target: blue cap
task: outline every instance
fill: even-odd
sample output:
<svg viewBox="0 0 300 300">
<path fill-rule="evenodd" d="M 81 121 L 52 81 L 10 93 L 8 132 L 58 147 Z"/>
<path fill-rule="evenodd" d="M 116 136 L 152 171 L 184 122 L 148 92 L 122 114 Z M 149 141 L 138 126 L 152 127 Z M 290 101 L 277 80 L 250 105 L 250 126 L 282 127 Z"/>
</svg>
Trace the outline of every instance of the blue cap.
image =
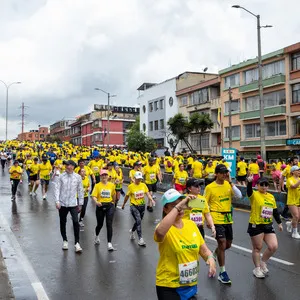
<svg viewBox="0 0 300 300">
<path fill-rule="evenodd" d="M 169 190 L 165 192 L 162 198 L 162 203 L 164 207 L 166 204 L 174 202 L 180 198 L 185 198 L 185 196 L 179 193 L 177 190 L 173 189 L 169 189 Z"/>
</svg>

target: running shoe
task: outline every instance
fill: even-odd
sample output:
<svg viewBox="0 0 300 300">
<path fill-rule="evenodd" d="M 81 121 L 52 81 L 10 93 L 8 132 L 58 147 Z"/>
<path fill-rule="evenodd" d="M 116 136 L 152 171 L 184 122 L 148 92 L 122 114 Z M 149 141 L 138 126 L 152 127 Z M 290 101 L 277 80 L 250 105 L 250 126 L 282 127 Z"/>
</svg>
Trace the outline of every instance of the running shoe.
<svg viewBox="0 0 300 300">
<path fill-rule="evenodd" d="M 144 246 L 145 248 L 146 244 L 143 238 L 140 238 L 138 242 L 139 247 L 140 246 Z"/>
<path fill-rule="evenodd" d="M 157 197 L 154 195 L 152 195 L 152 199 L 155 200 Z"/>
<path fill-rule="evenodd" d="M 261 261 L 260 268 L 260 270 L 264 273 L 262 274 L 266 275 L 270 272 L 269 271 L 267 267 L 267 264 L 265 262 Z"/>
<path fill-rule="evenodd" d="M 292 238 L 296 239 L 300 239 L 300 235 L 297 231 L 296 233 L 292 233 Z"/>
<path fill-rule="evenodd" d="M 108 243 L 108 251 L 114 251 L 115 249 L 113 247 L 112 243 Z"/>
<path fill-rule="evenodd" d="M 63 244 L 62 249 L 64 250 L 68 250 L 68 241 L 63 241 Z"/>
<path fill-rule="evenodd" d="M 31 192 L 28 194 L 31 196 L 34 194 Z"/>
<path fill-rule="evenodd" d="M 287 232 L 291 233 L 292 231 L 292 222 L 291 221 L 287 221 L 286 224 Z"/>
<path fill-rule="evenodd" d="M 80 227 L 84 227 L 85 226 L 83 222 L 84 221 L 79 221 L 79 225 Z"/>
<path fill-rule="evenodd" d="M 149 206 L 147 206 L 147 210 L 150 212 L 153 212 L 153 207 Z"/>
<path fill-rule="evenodd" d="M 218 278 L 218 279 L 221 283 L 226 284 L 231 284 L 231 281 L 226 271 L 225 271 L 221 273 L 220 271 Z"/>
<path fill-rule="evenodd" d="M 257 278 L 265 278 L 265 274 L 262 272 L 261 268 L 257 267 L 259 268 L 255 268 L 253 271 L 253 275 Z"/>
<path fill-rule="evenodd" d="M 12 196 L 11 199 L 13 202 L 16 198 L 16 196 Z"/>
<path fill-rule="evenodd" d="M 46 195 L 44 195 L 43 198 L 43 200 L 46 200 Z"/>
<path fill-rule="evenodd" d="M 100 245 L 100 240 L 99 236 L 95 236 L 94 243 L 96 245 Z"/>
<path fill-rule="evenodd" d="M 135 236 L 133 231 L 132 230 L 132 229 L 129 230 L 130 234 L 130 240 L 135 240 Z"/>
<path fill-rule="evenodd" d="M 82 249 L 79 243 L 77 242 L 75 245 L 75 252 L 77 253 L 81 253 L 82 251 Z"/>
</svg>

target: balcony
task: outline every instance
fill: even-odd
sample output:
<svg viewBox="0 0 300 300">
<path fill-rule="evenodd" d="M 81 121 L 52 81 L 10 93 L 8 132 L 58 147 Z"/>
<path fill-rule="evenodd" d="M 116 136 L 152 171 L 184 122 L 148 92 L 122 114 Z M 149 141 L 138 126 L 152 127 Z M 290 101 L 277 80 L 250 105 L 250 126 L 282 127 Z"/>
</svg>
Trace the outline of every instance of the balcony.
<svg viewBox="0 0 300 300">
<path fill-rule="evenodd" d="M 216 99 L 212 99 L 210 100 L 211 104 L 210 108 L 213 109 L 217 109 L 221 107 L 221 102 L 220 98 L 214 98 Z"/>
<path fill-rule="evenodd" d="M 264 115 L 265 117 L 269 117 L 281 115 L 285 115 L 286 113 L 286 106 L 274 106 L 276 107 L 272 107 L 266 108 L 264 110 Z M 243 120 L 255 119 L 260 118 L 260 110 L 254 110 L 256 111 L 241 112 L 240 115 L 240 119 Z"/>
<path fill-rule="evenodd" d="M 214 122 L 214 124 L 212 128 L 211 129 L 211 133 L 220 133 L 221 131 L 221 126 L 216 122 Z"/>
<path fill-rule="evenodd" d="M 278 74 L 280 75 L 276 75 L 270 78 L 264 79 L 262 82 L 262 84 L 264 88 L 276 85 L 283 84 L 286 82 L 286 76 L 283 74 Z M 252 91 L 258 90 L 258 81 L 256 81 L 249 84 L 239 86 L 239 91 L 240 93 L 244 93 Z"/>
<path fill-rule="evenodd" d="M 275 139 L 275 137 L 272 137 L 274 138 L 270 140 L 266 140 L 266 145 L 267 147 L 274 146 L 285 146 L 286 144 L 286 139 Z M 261 146 L 260 139 L 256 139 L 258 140 L 250 140 L 246 141 L 246 140 L 240 142 L 240 146 L 243 147 L 259 147 Z"/>
</svg>

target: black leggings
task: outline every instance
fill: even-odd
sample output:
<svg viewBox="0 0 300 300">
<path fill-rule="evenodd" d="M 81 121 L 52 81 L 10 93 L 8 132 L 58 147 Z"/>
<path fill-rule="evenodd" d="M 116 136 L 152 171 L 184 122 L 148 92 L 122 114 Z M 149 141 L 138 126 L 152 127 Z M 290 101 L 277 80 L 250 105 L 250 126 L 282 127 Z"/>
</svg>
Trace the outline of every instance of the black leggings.
<svg viewBox="0 0 300 300">
<path fill-rule="evenodd" d="M 96 213 L 97 225 L 95 229 L 95 233 L 97 237 L 98 236 L 103 226 L 104 220 L 105 217 L 106 219 L 107 235 L 107 239 L 108 243 L 111 243 L 112 240 L 113 230 L 112 226 L 115 209 L 114 204 L 112 203 L 107 203 L 109 204 L 104 204 L 100 207 L 97 206 L 96 209 Z"/>
<path fill-rule="evenodd" d="M 88 203 L 88 196 L 86 197 L 84 197 L 84 203 L 82 207 L 79 219 L 80 222 L 84 217 L 86 212 L 86 208 Z"/>
<path fill-rule="evenodd" d="M 12 196 L 15 196 L 17 191 L 18 185 L 20 181 L 20 179 L 11 179 L 12 185 Z"/>
<path fill-rule="evenodd" d="M 77 206 L 75 207 L 67 207 L 61 206 L 61 207 L 59 210 L 60 223 L 60 227 L 61 235 L 63 239 L 63 241 L 67 241 L 66 229 L 67 217 L 67 216 L 70 211 L 71 217 L 72 215 L 74 233 L 75 243 L 76 245 L 77 241 L 79 243 L 79 230 L 78 214 L 78 210 Z"/>
<path fill-rule="evenodd" d="M 6 160 L 2 160 L 1 158 L 1 165 L 3 170 L 4 170 L 6 162 Z"/>
<path fill-rule="evenodd" d="M 178 293 L 177 293 L 175 288 L 171 288 L 165 287 L 156 286 L 156 289 L 158 300 L 180 300 L 180 297 Z"/>
</svg>

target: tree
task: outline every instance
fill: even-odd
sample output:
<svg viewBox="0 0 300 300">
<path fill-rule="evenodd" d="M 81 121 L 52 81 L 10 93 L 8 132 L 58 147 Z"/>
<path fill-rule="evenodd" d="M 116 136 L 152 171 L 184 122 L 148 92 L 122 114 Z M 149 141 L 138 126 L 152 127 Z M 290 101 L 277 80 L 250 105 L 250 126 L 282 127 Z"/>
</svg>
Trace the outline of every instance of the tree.
<svg viewBox="0 0 300 300">
<path fill-rule="evenodd" d="M 193 151 L 192 147 L 188 141 L 188 137 L 191 131 L 191 128 L 189 123 L 187 119 L 183 114 L 179 113 L 178 113 L 168 120 L 168 124 L 170 133 L 175 137 L 175 141 L 174 139 L 168 137 L 168 141 L 174 152 L 179 142 L 180 141 L 184 141 L 191 152 L 193 152 Z"/>
<path fill-rule="evenodd" d="M 207 113 L 201 114 L 197 112 L 190 116 L 190 120 L 189 124 L 191 131 L 196 131 L 194 132 L 199 133 L 200 137 L 199 143 L 200 145 L 200 154 L 202 154 L 202 137 L 204 133 L 212 128 L 214 123 L 213 122 L 210 118 L 210 115 Z"/>
<path fill-rule="evenodd" d="M 60 139 L 61 138 L 55 135 L 47 135 L 45 139 L 46 142 L 53 143 L 58 142 L 56 143 L 61 144 L 62 142 L 62 140 Z"/>
</svg>

